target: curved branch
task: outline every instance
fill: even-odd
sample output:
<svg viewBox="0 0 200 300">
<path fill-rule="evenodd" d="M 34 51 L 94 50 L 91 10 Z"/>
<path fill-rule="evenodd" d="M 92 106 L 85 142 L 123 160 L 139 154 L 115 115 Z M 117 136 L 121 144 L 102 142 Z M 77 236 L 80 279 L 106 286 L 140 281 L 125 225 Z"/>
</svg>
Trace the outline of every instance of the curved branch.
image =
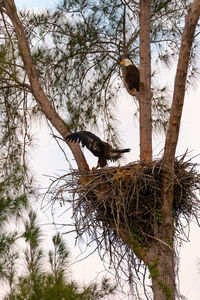
<svg viewBox="0 0 200 300">
<path fill-rule="evenodd" d="M 30 49 L 28 44 L 22 24 L 18 16 L 15 4 L 13 0 L 7 0 L 4 4 L 6 11 L 6 13 L 10 19 L 14 27 L 18 41 L 22 58 L 24 63 L 24 67 L 26 71 L 29 78 L 32 93 L 47 118 L 56 129 L 61 135 L 63 137 L 65 137 L 71 133 L 68 129 L 66 123 L 62 120 L 53 107 L 44 92 L 40 84 L 39 80 L 37 76 L 36 70 L 32 60 Z M 73 154 L 79 169 L 81 171 L 89 170 L 88 165 L 78 143 L 68 143 L 68 147 L 69 146 Z"/>
</svg>

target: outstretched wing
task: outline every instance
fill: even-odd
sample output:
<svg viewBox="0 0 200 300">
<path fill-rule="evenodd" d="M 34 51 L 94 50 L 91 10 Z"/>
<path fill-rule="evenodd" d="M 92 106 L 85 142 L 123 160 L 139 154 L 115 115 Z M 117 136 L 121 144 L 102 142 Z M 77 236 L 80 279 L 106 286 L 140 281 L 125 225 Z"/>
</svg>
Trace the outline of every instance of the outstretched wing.
<svg viewBox="0 0 200 300">
<path fill-rule="evenodd" d="M 104 144 L 102 140 L 98 137 L 92 133 L 88 131 L 78 131 L 80 132 L 76 132 L 69 135 L 65 138 L 67 141 L 74 142 L 78 142 L 87 147 L 94 155 L 99 157 L 101 154 L 104 148 Z"/>
</svg>

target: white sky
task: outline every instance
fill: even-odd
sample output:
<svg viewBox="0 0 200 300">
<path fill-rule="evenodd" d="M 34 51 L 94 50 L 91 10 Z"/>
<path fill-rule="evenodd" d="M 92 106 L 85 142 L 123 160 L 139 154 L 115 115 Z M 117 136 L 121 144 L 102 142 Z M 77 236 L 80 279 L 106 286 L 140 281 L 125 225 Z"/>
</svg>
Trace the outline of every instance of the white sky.
<svg viewBox="0 0 200 300">
<path fill-rule="evenodd" d="M 59 0 L 58 1 L 52 0 L 16 0 L 15 3 L 18 9 L 19 8 L 42 8 L 40 9 L 45 8 L 54 8 L 57 3 L 59 3 Z"/>
<path fill-rule="evenodd" d="M 191 224 L 190 243 L 183 243 L 180 252 L 180 277 L 181 293 L 189 300 L 200 300 L 200 267 L 197 265 L 200 260 L 200 230 L 195 224 Z M 52 139 L 47 128 L 45 128 L 45 124 L 36 125 L 36 130 L 40 131 L 40 140 L 32 155 L 32 163 L 34 162 L 35 169 L 38 172 L 37 177 L 43 187 L 48 185 L 48 180 L 44 175 L 53 175 L 58 174 L 59 170 L 66 170 L 67 165 L 65 161 L 62 153 Z M 192 151 L 191 156 L 194 156 L 200 153 L 200 140 L 198 135 L 198 131 L 200 118 L 200 88 L 190 88 L 186 96 L 179 140 L 177 151 L 177 155 L 182 154 L 188 149 Z M 139 159 L 138 121 L 132 118 L 135 111 L 134 104 L 129 96 L 127 97 L 126 91 L 122 91 L 120 97 L 118 108 L 119 115 L 122 121 L 119 129 L 123 138 L 124 148 L 129 147 L 133 150 L 126 155 L 123 164 Z M 72 266 L 73 278 L 86 282 L 95 279 L 99 271 L 103 271 L 103 266 L 100 261 L 97 254 L 87 259 Z M 15 2 L 18 8 L 52 8 L 57 1 L 51 0 L 16 0 Z M 40 222 L 47 235 L 52 233 L 53 225 L 48 226 L 43 224 L 51 222 L 50 210 L 45 213 L 40 213 Z M 155 155 L 163 148 L 164 136 L 154 136 L 154 143 Z M 73 247 L 74 243 L 73 235 L 69 238 L 67 235 L 66 239 L 68 246 L 70 246 L 73 258 L 77 256 L 79 252 L 78 248 Z M 60 223 L 71 223 L 66 217 L 70 218 L 69 213 L 58 217 Z M 86 157 L 90 157 L 90 166 L 96 165 L 96 158 L 91 155 L 88 151 L 85 151 Z M 65 149 L 66 153 L 71 157 L 70 150 L 68 150 L 66 144 Z M 64 208 L 57 206 L 56 210 L 62 212 Z M 195 161 L 199 162 L 200 158 L 196 156 Z M 60 231 L 64 232 L 68 230 L 65 228 Z M 125 297 L 124 300 L 129 298 Z"/>
</svg>

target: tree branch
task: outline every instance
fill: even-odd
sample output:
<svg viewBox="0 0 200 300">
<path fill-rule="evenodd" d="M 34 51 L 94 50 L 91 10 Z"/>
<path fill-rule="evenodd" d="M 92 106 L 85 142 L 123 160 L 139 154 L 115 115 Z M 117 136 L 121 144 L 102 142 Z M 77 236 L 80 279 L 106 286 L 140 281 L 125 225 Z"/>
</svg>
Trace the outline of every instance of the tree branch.
<svg viewBox="0 0 200 300">
<path fill-rule="evenodd" d="M 175 80 L 174 87 L 174 91 L 169 123 L 165 145 L 164 158 L 164 164 L 168 167 L 172 169 L 174 162 L 176 148 L 178 140 L 180 124 L 181 120 L 182 112 L 184 101 L 186 81 L 191 49 L 194 38 L 195 29 L 200 15 L 200 0 L 195 0 L 186 18 L 186 22 L 184 31 L 182 36 L 182 40 L 179 57 Z"/>
<path fill-rule="evenodd" d="M 27 73 L 30 83 L 31 91 L 46 117 L 61 135 L 61 136 L 65 137 L 72 132 L 67 129 L 67 124 L 62 120 L 53 107 L 45 94 L 40 84 L 39 80 L 37 76 L 36 70 L 32 60 L 30 49 L 28 44 L 22 24 L 18 16 L 15 4 L 13 0 L 6 0 L 4 4 L 6 11 L 6 13 L 10 19 L 14 27 L 18 41 L 22 58 L 24 63 L 24 67 Z M 87 163 L 82 152 L 78 143 L 68 143 L 68 147 L 69 146 L 73 154 L 77 164 L 80 171 L 88 170 L 89 168 Z"/>
<path fill-rule="evenodd" d="M 150 16 L 151 0 L 141 0 L 140 3 L 140 47 L 140 99 L 139 103 L 140 107 L 140 160 L 148 162 L 152 160 L 152 128 L 151 105 L 151 65 L 150 42 Z"/>
<path fill-rule="evenodd" d="M 174 162 L 176 149 L 178 141 L 181 118 L 184 101 L 187 73 L 189 62 L 192 45 L 194 39 L 194 35 L 196 27 L 200 14 L 200 0 L 195 0 L 187 16 L 184 31 L 182 37 L 182 41 L 179 56 L 178 64 L 175 78 L 173 99 L 171 108 L 170 115 L 169 125 L 166 138 L 163 161 L 165 173 L 163 179 L 163 186 L 164 198 L 163 209 L 163 214 L 166 224 L 172 223 L 172 217 L 171 210 L 173 202 L 173 180 Z"/>
</svg>

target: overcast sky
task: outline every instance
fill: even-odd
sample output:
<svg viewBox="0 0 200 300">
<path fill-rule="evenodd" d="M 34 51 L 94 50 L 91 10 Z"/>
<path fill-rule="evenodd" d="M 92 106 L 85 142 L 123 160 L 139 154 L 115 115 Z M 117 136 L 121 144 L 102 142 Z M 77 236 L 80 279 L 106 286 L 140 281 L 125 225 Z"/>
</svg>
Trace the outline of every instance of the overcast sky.
<svg viewBox="0 0 200 300">
<path fill-rule="evenodd" d="M 182 243 L 180 254 L 180 273 L 181 293 L 189 300 L 200 300 L 200 271 L 197 263 L 200 259 L 200 229 L 192 223 L 191 228 L 190 243 Z M 177 155 L 182 154 L 188 149 L 192 151 L 191 156 L 194 156 L 200 153 L 200 140 L 198 136 L 198 131 L 200 120 L 200 90 L 195 87 L 190 87 L 186 95 L 185 104 L 184 108 L 179 141 L 177 151 Z M 36 147 L 34 151 L 33 157 L 35 168 L 35 173 L 37 169 L 38 181 L 42 180 L 41 186 L 49 183 L 44 175 L 56 174 L 66 166 L 63 155 L 51 138 L 48 129 L 44 126 L 43 133 L 41 133 L 42 138 L 39 143 L 40 147 Z M 131 161 L 137 160 L 139 156 L 138 121 L 132 118 L 136 109 L 130 97 L 126 95 L 126 91 L 123 91 L 119 98 L 124 100 L 119 100 L 118 109 L 119 117 L 121 120 L 121 125 L 119 125 L 119 129 L 123 138 L 124 146 L 132 149 L 131 153 L 127 154 L 124 163 Z M 74 266 L 73 267 L 74 274 L 78 279 L 88 281 L 94 279 L 97 275 L 99 270 L 104 270 L 96 254 L 94 256 Z M 18 8 L 53 8 L 58 1 L 48 0 L 16 0 L 15 2 Z M 163 146 L 164 140 L 164 136 L 158 135 L 154 135 L 154 154 L 157 154 Z M 91 166 L 96 164 L 96 159 L 89 152 L 85 151 L 87 158 L 90 157 L 89 161 Z M 47 211 L 41 224 L 47 223 L 51 218 Z M 59 220 L 68 223 L 66 215 L 62 215 Z M 79 254 L 77 248 L 72 248 L 74 257 Z M 66 153 L 70 156 L 70 152 L 66 145 Z M 199 162 L 200 158 L 198 156 L 194 161 Z M 73 246 L 73 237 L 69 241 Z M 166 81 L 166 72 L 163 75 Z M 170 76 L 168 80 L 170 84 Z M 63 233 L 66 230 L 62 229 Z"/>
<path fill-rule="evenodd" d="M 59 1 L 60 0 L 54 1 L 56 0 L 15 0 L 15 5 L 16 3 L 17 8 L 39 8 L 43 9 L 48 8 L 54 8 Z"/>
</svg>

